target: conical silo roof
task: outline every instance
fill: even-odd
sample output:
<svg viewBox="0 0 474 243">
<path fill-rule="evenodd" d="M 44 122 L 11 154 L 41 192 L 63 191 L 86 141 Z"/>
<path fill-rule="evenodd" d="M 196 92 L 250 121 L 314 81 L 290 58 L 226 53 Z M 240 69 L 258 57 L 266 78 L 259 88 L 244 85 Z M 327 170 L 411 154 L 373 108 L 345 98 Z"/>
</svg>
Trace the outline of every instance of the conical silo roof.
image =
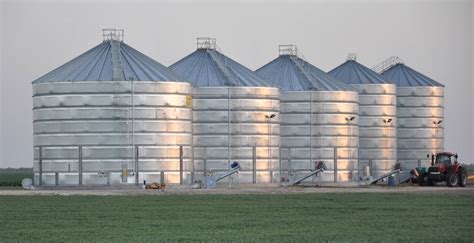
<svg viewBox="0 0 474 243">
<path fill-rule="evenodd" d="M 353 88 L 347 85 L 333 77 L 332 77 L 320 69 L 309 63 L 298 56 L 296 46 L 292 45 L 284 45 L 280 47 L 280 56 L 267 64 L 256 70 L 257 74 L 268 80 L 285 91 L 306 91 L 310 90 L 319 91 L 353 91 Z M 281 49 L 285 47 L 290 49 Z"/>
<path fill-rule="evenodd" d="M 359 63 L 354 59 L 350 59 L 348 60 L 332 70 L 328 72 L 330 75 L 338 79 L 347 84 L 386 84 L 391 82 L 386 81 L 384 77 L 367 67 Z"/>
<path fill-rule="evenodd" d="M 382 75 L 385 79 L 390 81 L 398 86 L 433 86 L 444 87 L 444 85 L 428 77 L 409 67 L 402 63 L 398 63 L 389 68 L 382 73 Z"/>
<path fill-rule="evenodd" d="M 222 86 L 237 86 L 260 87 L 266 87 L 270 86 L 268 82 L 260 77 L 251 70 L 221 53 L 216 48 L 215 39 L 211 38 L 198 38 L 198 46 L 197 50 L 185 57 L 170 66 L 171 69 L 191 82 L 196 87 L 207 87 L 211 86 L 215 87 Z"/>
<path fill-rule="evenodd" d="M 32 82 L 34 83 L 76 81 L 118 81 L 122 80 L 147 81 L 184 81 L 184 79 L 163 65 L 133 48 L 123 42 L 123 32 L 120 30 L 104 30 L 104 41 L 96 46 L 75 58 Z"/>
</svg>

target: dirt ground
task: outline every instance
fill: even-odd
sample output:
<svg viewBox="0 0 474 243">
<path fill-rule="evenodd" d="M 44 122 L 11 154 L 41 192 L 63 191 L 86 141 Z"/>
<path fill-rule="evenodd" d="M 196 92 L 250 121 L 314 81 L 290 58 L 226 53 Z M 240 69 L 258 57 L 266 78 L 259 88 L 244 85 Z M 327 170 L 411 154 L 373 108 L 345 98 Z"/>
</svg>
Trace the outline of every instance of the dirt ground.
<svg viewBox="0 0 474 243">
<path fill-rule="evenodd" d="M 222 186 L 211 189 L 192 189 L 186 186 L 170 186 L 162 190 L 143 189 L 136 187 L 119 188 L 113 187 L 74 187 L 44 188 L 33 190 L 16 189 L 0 190 L 0 196 L 5 195 L 59 195 L 63 196 L 76 195 L 97 195 L 101 196 L 118 195 L 195 195 L 218 194 L 289 194 L 312 193 L 413 193 L 420 194 L 418 193 L 469 194 L 474 193 L 474 185 L 471 184 L 464 188 L 459 187 L 453 188 L 449 188 L 445 186 L 425 187 L 421 187 L 414 185 L 406 185 L 394 187 L 382 186 L 348 187 L 319 187 L 299 186 L 279 187 L 275 185 L 265 185 L 261 186 L 249 185 L 239 185 L 232 188 Z"/>
</svg>

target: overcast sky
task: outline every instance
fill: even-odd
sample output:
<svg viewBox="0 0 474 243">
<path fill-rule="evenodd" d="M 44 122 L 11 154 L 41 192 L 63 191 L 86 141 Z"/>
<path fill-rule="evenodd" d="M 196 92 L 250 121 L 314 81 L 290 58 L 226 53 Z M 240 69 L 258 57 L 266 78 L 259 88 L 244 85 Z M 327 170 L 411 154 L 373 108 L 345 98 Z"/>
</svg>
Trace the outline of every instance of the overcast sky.
<svg viewBox="0 0 474 243">
<path fill-rule="evenodd" d="M 345 61 L 348 52 L 357 52 L 359 62 L 370 67 L 393 55 L 399 56 L 411 67 L 446 85 L 445 115 L 446 149 L 460 154 L 461 161 L 469 163 L 474 162 L 473 128 L 474 116 L 473 55 L 474 27 L 473 20 L 474 4 L 470 1 L 296 1 L 217 1 L 113 1 L 109 0 L 63 1 L 0 0 L 0 57 L 0 167 L 32 167 L 32 114 L 31 81 L 48 72 L 101 42 L 101 28 L 125 28 L 125 42 L 165 65 L 169 65 L 196 49 L 195 38 L 199 36 L 217 37 L 218 46 L 229 56 L 254 70 L 278 56 L 278 44 L 297 44 L 307 60 L 326 71 Z"/>
</svg>

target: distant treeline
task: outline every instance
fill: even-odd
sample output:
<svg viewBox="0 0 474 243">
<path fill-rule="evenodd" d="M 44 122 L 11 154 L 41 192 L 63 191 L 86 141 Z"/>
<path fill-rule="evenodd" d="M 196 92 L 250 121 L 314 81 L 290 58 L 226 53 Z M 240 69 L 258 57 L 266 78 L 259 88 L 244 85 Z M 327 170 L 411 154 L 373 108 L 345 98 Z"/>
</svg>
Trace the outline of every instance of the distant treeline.
<svg viewBox="0 0 474 243">
<path fill-rule="evenodd" d="M 21 186 L 22 179 L 27 178 L 31 178 L 32 176 L 32 168 L 4 168 L 0 169 L 0 187 L 17 187 Z"/>
<path fill-rule="evenodd" d="M 29 167 L 31 168 L 26 167 L 25 169 L 25 167 L 15 168 L 7 167 L 9 168 L 0 168 L 0 172 L 32 172 L 33 170 L 33 168 Z"/>
</svg>

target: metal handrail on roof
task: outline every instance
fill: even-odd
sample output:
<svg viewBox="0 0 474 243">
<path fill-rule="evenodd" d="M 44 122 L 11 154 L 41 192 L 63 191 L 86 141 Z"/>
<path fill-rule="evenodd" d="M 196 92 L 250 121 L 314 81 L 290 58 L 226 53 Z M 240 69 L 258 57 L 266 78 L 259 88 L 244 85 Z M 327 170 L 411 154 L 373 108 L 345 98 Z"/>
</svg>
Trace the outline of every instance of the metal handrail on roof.
<svg viewBox="0 0 474 243">
<path fill-rule="evenodd" d="M 298 54 L 298 50 L 296 45 L 288 44 L 284 44 L 286 45 L 279 45 L 279 55 L 284 55 L 297 56 Z"/>
<path fill-rule="evenodd" d="M 197 49 L 210 49 L 215 50 L 217 46 L 216 43 L 216 38 L 204 37 L 197 37 Z"/>
<path fill-rule="evenodd" d="M 123 42 L 124 38 L 124 29 L 117 29 L 113 28 L 115 29 L 103 29 L 103 40 L 106 41 L 118 41 Z"/>
<path fill-rule="evenodd" d="M 392 67 L 398 64 L 404 64 L 403 60 L 400 57 L 396 56 L 391 56 L 377 65 L 372 68 L 372 70 L 380 74 L 381 74 Z"/>
<path fill-rule="evenodd" d="M 285 44 L 283 45 L 279 45 L 279 55 L 285 55 L 294 56 L 306 61 L 306 59 L 303 54 L 297 47 L 297 45 L 291 44 Z"/>
<path fill-rule="evenodd" d="M 357 53 L 349 53 L 347 59 L 349 61 L 356 61 L 357 59 Z"/>
</svg>

